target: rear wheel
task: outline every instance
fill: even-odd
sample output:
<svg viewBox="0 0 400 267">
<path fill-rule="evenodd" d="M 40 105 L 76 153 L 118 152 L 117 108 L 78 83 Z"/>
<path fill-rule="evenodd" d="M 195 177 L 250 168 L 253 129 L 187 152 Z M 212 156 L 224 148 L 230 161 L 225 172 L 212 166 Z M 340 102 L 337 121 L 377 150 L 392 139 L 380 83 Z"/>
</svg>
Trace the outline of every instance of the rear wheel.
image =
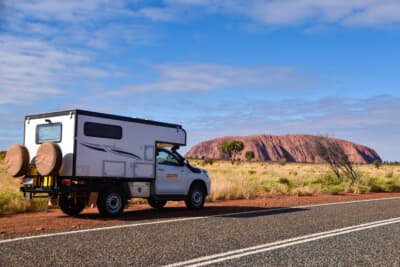
<svg viewBox="0 0 400 267">
<path fill-rule="evenodd" d="M 202 186 L 198 184 L 194 184 L 196 185 L 193 185 L 185 201 L 185 203 L 188 209 L 199 209 L 203 207 L 205 199 L 205 195 L 206 195 Z"/>
<path fill-rule="evenodd" d="M 83 199 L 79 197 L 73 198 L 75 197 L 71 194 L 67 194 L 69 195 L 60 195 L 59 200 L 59 206 L 62 211 L 66 214 L 71 216 L 75 216 L 81 213 L 83 209 L 84 209 L 86 205 L 86 201 Z"/>
<path fill-rule="evenodd" d="M 121 189 L 117 187 L 114 187 L 101 193 L 100 195 L 97 203 L 100 214 L 101 214 L 105 217 L 117 217 L 122 215 L 125 205 L 126 199 L 125 195 Z"/>
<path fill-rule="evenodd" d="M 166 205 L 167 201 L 165 200 L 157 200 L 150 198 L 148 200 L 149 205 L 154 208 L 159 209 L 163 208 Z"/>
</svg>

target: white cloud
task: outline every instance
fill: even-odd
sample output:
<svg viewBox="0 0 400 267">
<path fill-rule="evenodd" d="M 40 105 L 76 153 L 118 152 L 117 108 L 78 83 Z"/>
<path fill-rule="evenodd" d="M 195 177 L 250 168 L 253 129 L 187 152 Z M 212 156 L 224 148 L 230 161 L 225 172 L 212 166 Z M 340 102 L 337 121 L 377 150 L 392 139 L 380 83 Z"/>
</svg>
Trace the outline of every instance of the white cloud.
<svg viewBox="0 0 400 267">
<path fill-rule="evenodd" d="M 165 0 L 168 10 L 186 10 L 195 9 L 197 13 L 202 9 L 206 12 L 238 15 L 271 26 L 294 26 L 313 25 L 335 23 L 340 25 L 356 27 L 373 27 L 389 25 L 400 22 L 400 2 L 396 0 L 294 0 L 193 0 Z"/>
<path fill-rule="evenodd" d="M 28 100 L 38 99 L 44 96 L 58 95 L 64 92 L 59 88 L 62 84 L 68 82 L 68 78 L 80 76 L 91 77 L 104 77 L 108 73 L 99 69 L 87 66 L 90 61 L 90 57 L 83 51 L 61 48 L 57 48 L 46 42 L 39 39 L 29 38 L 22 38 L 10 35 L 2 34 L 0 40 L 0 94 L 1 92 L 0 104 L 5 104 L 9 103 L 16 104 L 24 104 Z"/>
<path fill-rule="evenodd" d="M 61 21 L 77 23 L 83 21 L 87 21 L 102 17 L 110 16 L 110 14 L 117 15 L 124 13 L 123 6 L 123 1 L 114 0 L 73 0 L 58 2 L 60 1 L 46 0 L 20 0 L 18 1 L 5 1 L 5 9 L 15 12 L 16 16 L 33 18 L 44 21 Z"/>
<path fill-rule="evenodd" d="M 111 93 L 116 94 L 151 91 L 164 91 L 168 92 L 181 91 L 207 91 L 216 89 L 229 88 L 254 89 L 254 88 L 279 90 L 284 89 L 293 89 L 309 83 L 310 79 L 305 73 L 295 68 L 280 66 L 265 66 L 252 68 L 246 67 L 236 67 L 223 65 L 209 64 L 184 64 L 180 65 L 174 64 L 167 64 L 163 65 L 158 65 L 155 67 L 159 75 L 158 79 L 153 82 L 125 86 Z"/>
<path fill-rule="evenodd" d="M 260 134 L 272 134 L 276 135 L 287 134 L 300 134 L 327 135 L 348 140 L 372 147 L 386 160 L 399 160 L 398 151 L 398 137 L 400 133 L 400 128 L 393 124 L 400 116 L 400 98 L 389 96 L 377 96 L 369 99 L 343 99 L 335 97 L 329 97 L 311 101 L 306 101 L 301 99 L 291 100 L 283 100 L 278 102 L 262 101 L 250 101 L 245 104 L 234 102 L 223 102 L 215 109 L 206 107 L 207 112 L 202 116 L 196 116 L 196 118 L 188 118 L 184 125 L 189 134 L 188 142 L 189 146 L 184 151 L 199 142 L 222 136 L 234 136 Z M 185 110 L 185 107 L 181 106 L 181 110 Z"/>
</svg>

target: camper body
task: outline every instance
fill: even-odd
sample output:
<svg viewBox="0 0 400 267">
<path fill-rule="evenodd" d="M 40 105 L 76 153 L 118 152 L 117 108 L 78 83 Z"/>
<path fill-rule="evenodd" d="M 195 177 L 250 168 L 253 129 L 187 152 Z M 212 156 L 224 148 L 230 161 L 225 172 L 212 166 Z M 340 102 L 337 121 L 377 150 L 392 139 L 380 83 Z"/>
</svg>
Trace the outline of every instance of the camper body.
<svg viewBox="0 0 400 267">
<path fill-rule="evenodd" d="M 206 171 L 192 166 L 175 151 L 181 146 L 186 145 L 186 131 L 179 125 L 80 110 L 69 110 L 61 112 L 25 116 L 25 127 L 24 144 L 29 152 L 30 167 L 22 179 L 23 183 L 21 190 L 27 199 L 46 194 L 53 200 L 58 198 L 60 208 L 65 212 L 71 215 L 77 215 L 88 203 L 89 199 L 97 198 L 97 204 L 101 213 L 106 216 L 120 216 L 129 198 L 147 198 L 153 207 L 161 208 L 169 200 L 185 200 L 189 208 L 201 208 L 205 198 L 210 192 L 210 180 Z M 39 147 L 49 142 L 58 146 L 61 151 L 61 165 L 57 172 L 51 175 L 41 175 L 34 166 Z"/>
</svg>

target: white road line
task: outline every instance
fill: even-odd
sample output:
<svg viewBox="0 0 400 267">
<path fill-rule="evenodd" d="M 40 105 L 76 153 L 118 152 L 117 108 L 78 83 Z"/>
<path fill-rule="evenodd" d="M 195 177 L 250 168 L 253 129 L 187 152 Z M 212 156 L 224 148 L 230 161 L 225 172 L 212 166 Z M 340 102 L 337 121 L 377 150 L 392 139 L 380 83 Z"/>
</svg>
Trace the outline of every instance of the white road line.
<svg viewBox="0 0 400 267">
<path fill-rule="evenodd" d="M 193 217 L 189 217 L 177 219 L 164 220 L 147 222 L 143 223 L 129 224 L 120 225 L 103 227 L 77 230 L 61 232 L 46 234 L 30 236 L 21 237 L 10 239 L 0 240 L 0 245 L 6 243 L 35 239 L 42 238 L 58 236 L 91 232 L 110 230 L 116 229 L 129 228 L 141 226 L 161 224 L 177 222 L 188 221 L 210 218 L 232 216 L 241 215 L 270 212 L 274 212 L 283 210 L 287 210 L 299 208 L 307 208 L 323 206 L 338 205 L 358 203 L 376 201 L 393 200 L 400 199 L 400 197 L 393 197 L 389 198 L 385 198 L 373 199 L 350 201 L 346 201 L 330 203 L 316 204 L 309 205 L 297 206 L 278 208 L 269 208 L 260 210 L 240 212 L 219 214 L 213 215 Z"/>
<path fill-rule="evenodd" d="M 278 241 L 264 244 L 247 248 L 235 250 L 217 254 L 201 257 L 186 261 L 172 264 L 165 266 L 168 267 L 191 266 L 203 266 L 221 262 L 230 260 L 250 255 L 257 254 L 269 251 L 318 240 L 336 236 L 364 230 L 378 227 L 398 223 L 400 223 L 400 217 L 390 219 L 368 223 L 322 232 L 312 234 Z"/>
</svg>

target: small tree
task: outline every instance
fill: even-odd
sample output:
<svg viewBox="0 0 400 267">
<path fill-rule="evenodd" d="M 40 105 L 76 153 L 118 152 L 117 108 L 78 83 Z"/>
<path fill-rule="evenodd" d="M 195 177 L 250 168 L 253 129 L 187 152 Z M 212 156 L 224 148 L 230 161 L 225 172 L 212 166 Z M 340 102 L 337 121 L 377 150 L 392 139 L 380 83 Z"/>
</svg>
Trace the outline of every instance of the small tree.
<svg viewBox="0 0 400 267">
<path fill-rule="evenodd" d="M 375 167 L 375 168 L 379 169 L 381 165 L 381 161 L 379 160 L 375 160 L 373 163 L 373 164 Z"/>
<path fill-rule="evenodd" d="M 247 161 L 251 161 L 255 156 L 254 151 L 246 151 L 245 156 L 247 160 Z"/>
<path fill-rule="evenodd" d="M 235 140 L 234 140 L 230 142 L 223 142 L 221 145 L 221 150 L 223 154 L 228 156 L 230 159 L 233 166 L 236 156 L 244 149 L 244 145 L 243 142 Z"/>
<path fill-rule="evenodd" d="M 352 162 L 349 160 L 348 156 L 344 151 L 343 147 L 336 141 L 328 138 L 321 137 L 316 139 L 312 145 L 315 152 L 320 157 L 329 164 L 331 169 L 337 177 L 338 179 L 342 180 L 341 171 L 345 173 L 351 180 L 351 185 L 352 185 L 359 180 L 359 174 L 353 166 Z"/>
</svg>

